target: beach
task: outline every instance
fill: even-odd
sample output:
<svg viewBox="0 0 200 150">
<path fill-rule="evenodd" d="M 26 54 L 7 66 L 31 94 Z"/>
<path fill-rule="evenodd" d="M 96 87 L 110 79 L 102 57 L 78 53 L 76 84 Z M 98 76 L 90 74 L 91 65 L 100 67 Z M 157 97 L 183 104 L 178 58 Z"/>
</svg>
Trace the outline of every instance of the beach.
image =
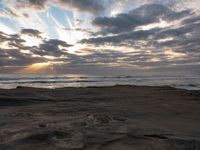
<svg viewBox="0 0 200 150">
<path fill-rule="evenodd" d="M 72 87 L 52 89 L 48 89 L 25 87 L 18 87 L 15 89 L 0 89 L 0 150 L 92 150 L 200 150 L 200 91 L 196 91 L 172 88 L 168 86 L 151 86 L 115 85 L 117 86 L 97 87 Z"/>
</svg>

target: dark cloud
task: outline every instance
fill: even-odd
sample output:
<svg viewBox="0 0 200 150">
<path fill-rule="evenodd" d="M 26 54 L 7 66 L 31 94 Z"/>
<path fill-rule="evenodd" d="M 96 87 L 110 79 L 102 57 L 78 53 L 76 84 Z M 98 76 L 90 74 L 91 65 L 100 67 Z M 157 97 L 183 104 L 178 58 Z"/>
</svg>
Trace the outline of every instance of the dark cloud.
<svg viewBox="0 0 200 150">
<path fill-rule="evenodd" d="M 21 53 L 19 49 L 13 49 L 9 48 L 11 49 L 0 49 L 1 53 L 0 58 L 0 66 L 22 66 L 31 65 L 31 64 L 45 61 L 45 59 L 41 57 L 32 57 L 32 55 L 23 53 Z"/>
<path fill-rule="evenodd" d="M 74 8 L 79 11 L 83 11 L 95 14 L 98 14 L 105 9 L 103 4 L 105 3 L 101 0 L 57 0 L 63 5 L 61 6 L 65 5 L 69 8 Z"/>
<path fill-rule="evenodd" d="M 0 44 L 6 42 L 10 45 L 20 45 L 26 41 L 22 39 L 21 39 L 19 35 L 17 34 L 12 34 L 10 35 L 0 31 Z"/>
<path fill-rule="evenodd" d="M 97 33 L 105 35 L 111 33 L 117 34 L 118 33 L 125 32 L 129 32 L 133 30 L 138 26 L 145 25 L 153 23 L 158 22 L 162 19 L 168 21 L 179 19 L 191 13 L 189 11 L 175 12 L 163 5 L 155 4 L 147 4 L 149 5 L 144 5 L 140 7 L 129 12 L 130 13 L 119 14 L 115 17 L 98 17 L 95 19 L 94 19 L 92 23 L 95 25 L 100 27 L 101 28 L 100 32 Z"/>
<path fill-rule="evenodd" d="M 106 49 L 98 50 L 92 49 L 90 54 L 82 56 L 78 56 L 74 54 L 68 54 L 68 61 L 69 61 L 71 65 L 81 65 L 96 64 L 105 64 L 109 65 L 110 64 L 114 64 L 121 60 L 120 59 L 124 57 L 124 58 L 127 57 L 127 54 L 119 51 L 114 51 L 111 49 Z"/>
<path fill-rule="evenodd" d="M 14 6 L 17 8 L 31 8 L 37 10 L 45 10 L 47 9 L 49 5 L 53 5 L 66 8 L 69 9 L 73 9 L 82 12 L 86 12 L 97 15 L 104 11 L 106 9 L 105 6 L 110 0 L 105 1 L 103 0 L 17 0 L 13 2 L 10 2 L 16 5 Z M 6 11 L 11 15 L 13 16 L 17 16 L 12 10 L 8 8 Z M 4 0 L 6 4 L 6 2 L 8 1 Z"/>
<path fill-rule="evenodd" d="M 143 30 L 137 31 L 133 31 L 128 33 L 124 33 L 116 35 L 110 36 L 101 37 L 86 39 L 82 40 L 81 43 L 86 43 L 98 45 L 101 44 L 120 44 L 124 42 L 136 41 L 141 40 L 148 40 L 148 38 L 157 32 L 161 30 L 159 28 L 155 28 L 157 29 L 154 29 L 146 31 L 141 31 Z"/>
<path fill-rule="evenodd" d="M 36 58 L 32 57 L 33 53 L 22 53 L 21 50 L 27 50 L 31 51 L 32 49 L 33 48 L 24 45 L 25 40 L 21 39 L 20 35 L 16 34 L 9 34 L 11 35 L 1 32 L 0 33 L 0 45 L 7 43 L 7 45 L 5 49 L 3 46 L 0 48 L 0 66 L 21 66 L 28 65 L 35 62 L 40 61 L 38 62 L 42 61 L 42 58 Z"/>
<path fill-rule="evenodd" d="M 176 51 L 183 52 L 191 53 L 195 52 L 200 51 L 200 37 L 199 39 L 200 31 L 200 22 L 197 22 L 196 20 L 197 16 L 192 16 L 194 17 L 190 17 L 190 19 L 186 19 L 182 21 L 182 25 L 175 28 L 170 28 L 162 30 L 156 33 L 154 37 L 154 44 L 155 46 L 160 48 L 167 47 Z M 159 39 L 164 39 L 166 38 L 172 38 L 172 40 L 166 41 L 159 43 L 158 42 Z"/>
<path fill-rule="evenodd" d="M 174 51 L 188 54 L 189 53 L 195 53 L 199 52 L 200 48 L 200 37 L 199 39 L 200 31 L 200 23 L 196 23 L 196 22 L 192 23 L 192 22 L 189 24 L 181 25 L 181 27 L 177 26 L 176 28 L 156 28 L 149 30 L 143 30 L 128 32 L 110 36 L 98 37 L 91 38 L 82 40 L 81 43 L 93 44 L 97 46 L 100 45 L 107 45 L 105 44 L 114 45 L 119 45 L 130 46 L 137 49 L 144 50 L 148 48 L 148 49 L 152 49 L 156 50 L 165 51 L 165 49 L 170 49 Z"/>
<path fill-rule="evenodd" d="M 74 54 L 70 54 L 66 55 L 68 56 L 65 61 L 70 62 L 66 65 L 60 66 L 59 69 L 60 67 L 59 73 L 60 72 L 64 71 L 67 67 L 67 71 L 71 71 L 72 70 L 68 68 L 73 68 L 73 69 L 76 73 L 80 71 L 80 73 L 84 73 L 89 74 L 87 73 L 95 74 L 108 74 L 115 70 L 115 68 L 118 73 L 121 71 L 121 73 L 127 73 L 127 70 L 133 73 L 136 71 L 147 70 L 147 71 L 154 70 L 166 72 L 164 71 L 168 70 L 168 72 L 174 68 L 173 71 L 177 68 L 182 68 L 183 71 L 184 69 L 184 63 L 186 67 L 193 66 L 191 63 L 198 64 L 199 60 L 198 56 L 194 57 L 195 56 L 188 55 L 187 58 L 183 59 L 170 59 L 169 56 L 164 53 L 156 52 L 155 50 L 150 53 L 145 53 L 144 51 L 136 52 L 124 52 L 119 49 L 120 50 L 114 49 L 116 50 L 110 49 L 90 49 L 91 53 L 87 55 L 82 56 L 78 56 Z M 152 58 L 160 59 L 160 61 L 152 61 Z M 193 71 L 192 70 L 191 67 L 189 70 Z M 183 65 L 183 67 L 179 66 Z M 95 73 L 94 72 L 95 69 Z"/>
<path fill-rule="evenodd" d="M 174 28 L 167 28 L 162 30 L 156 34 L 155 38 L 157 39 L 169 37 L 174 37 L 179 38 L 179 36 L 188 36 L 186 35 L 197 36 L 195 35 L 200 33 L 200 21 L 199 23 L 193 22 L 183 24 L 183 23 L 187 21 L 188 19 L 185 20 L 184 21 L 183 19 L 182 24 L 181 26 L 178 26 Z"/>
<path fill-rule="evenodd" d="M 44 42 L 44 44 L 51 45 L 59 46 L 68 47 L 73 46 L 71 45 L 70 45 L 65 42 L 61 40 L 55 39 L 51 39 L 49 40 Z"/>
<path fill-rule="evenodd" d="M 95 36 L 91 38 L 82 40 L 81 43 L 91 44 L 96 46 L 100 46 L 104 45 L 132 47 L 132 48 L 140 51 L 137 53 L 126 53 L 121 50 L 122 54 L 116 55 L 112 57 L 107 57 L 105 55 L 101 57 L 105 59 L 99 59 L 97 55 L 93 54 L 93 60 L 99 60 L 96 62 L 104 62 L 108 64 L 111 62 L 118 64 L 122 63 L 124 64 L 128 64 L 133 66 L 137 66 L 137 68 L 144 68 L 146 67 L 150 69 L 161 70 L 175 70 L 175 68 L 179 68 L 182 70 L 190 70 L 189 67 L 194 66 L 200 62 L 200 37 L 199 39 L 200 31 L 200 27 L 199 16 L 196 14 L 190 13 L 190 10 L 186 10 L 181 12 L 176 12 L 172 11 L 164 6 L 162 9 L 154 11 L 146 10 L 144 11 L 136 9 L 138 11 L 133 11 L 139 19 L 131 20 L 130 14 L 121 14 L 114 17 L 104 17 L 96 18 L 95 21 L 99 20 L 95 24 L 99 26 L 101 30 L 95 35 L 102 34 L 103 36 Z M 158 22 L 161 18 L 169 24 L 172 23 L 172 25 L 165 27 L 156 27 L 149 29 L 144 30 L 136 28 L 139 26 Z M 155 8 L 152 5 L 148 8 Z M 171 22 L 176 21 L 175 25 Z M 112 61 L 103 61 L 107 59 Z M 139 16 L 139 12 L 143 12 Z M 87 58 L 87 60 L 91 60 L 91 58 Z M 115 34 L 108 34 L 113 33 Z"/>
<path fill-rule="evenodd" d="M 184 20 L 182 22 L 183 25 L 188 24 L 195 23 L 199 23 L 200 21 L 200 15 L 193 15 L 195 16 L 191 16 L 191 17 Z"/>
<path fill-rule="evenodd" d="M 115 17 L 99 17 L 94 20 L 93 23 L 102 28 L 97 34 L 101 34 L 105 35 L 82 40 L 81 43 L 93 44 L 97 46 L 100 45 L 110 44 L 111 45 L 118 45 L 131 46 L 140 50 L 144 50 L 148 47 L 149 49 L 153 49 L 157 50 L 158 49 L 162 51 L 165 49 L 173 49 L 173 51 L 181 52 L 186 53 L 191 53 L 195 51 L 199 51 L 200 47 L 200 39 L 199 41 L 200 27 L 199 16 L 190 12 L 190 10 L 180 11 L 182 12 L 176 12 L 171 10 L 165 6 L 161 5 L 153 4 L 145 5 L 135 9 L 126 14 L 120 14 Z M 165 20 L 169 25 L 173 21 L 180 21 L 180 24 L 175 24 L 174 26 L 164 27 L 166 28 L 159 27 L 146 30 L 139 29 L 135 30 L 138 27 L 142 25 L 148 25 L 152 23 L 157 23 L 161 19 Z M 110 33 L 114 33 L 114 35 L 106 35 Z"/>
<path fill-rule="evenodd" d="M 28 2 L 35 8 L 39 8 L 37 9 L 44 8 L 45 4 L 47 1 L 48 0 L 28 0 Z"/>
<path fill-rule="evenodd" d="M 27 18 L 30 16 L 26 13 L 23 13 L 23 16 Z"/>
<path fill-rule="evenodd" d="M 67 55 L 67 48 L 72 45 L 70 45 L 63 41 L 55 39 L 44 40 L 39 46 L 27 46 L 24 44 L 26 40 L 21 39 L 20 34 L 8 34 L 1 32 L 0 33 L 0 45 L 2 45 L 6 43 L 6 48 L 2 47 L 1 49 L 0 47 L 0 66 L 24 66 L 29 65 L 35 63 L 44 62 L 49 60 L 42 56 L 53 56 L 57 58 L 59 61 L 59 56 L 63 55 Z M 39 33 L 41 33 L 36 30 L 32 29 L 25 29 L 27 30 L 22 30 L 24 34 L 32 34 L 35 36 Z M 25 52 L 21 52 L 22 49 Z"/>
<path fill-rule="evenodd" d="M 25 34 L 30 36 L 37 37 L 42 39 L 42 38 L 41 34 L 43 33 L 35 29 L 22 29 L 21 32 L 21 34 Z"/>
<path fill-rule="evenodd" d="M 16 0 L 16 6 L 20 8 L 21 7 L 30 7 L 31 8 L 40 10 L 45 9 L 45 5 L 48 0 Z"/>
<path fill-rule="evenodd" d="M 57 57 L 67 53 L 67 49 L 66 48 L 71 46 L 73 45 L 70 45 L 63 41 L 55 39 L 52 39 L 45 41 L 41 44 L 39 46 L 37 51 L 35 51 L 35 53 L 41 55 L 41 56 L 46 55 L 55 56 Z M 58 47 L 60 46 L 64 47 L 62 48 Z"/>
</svg>

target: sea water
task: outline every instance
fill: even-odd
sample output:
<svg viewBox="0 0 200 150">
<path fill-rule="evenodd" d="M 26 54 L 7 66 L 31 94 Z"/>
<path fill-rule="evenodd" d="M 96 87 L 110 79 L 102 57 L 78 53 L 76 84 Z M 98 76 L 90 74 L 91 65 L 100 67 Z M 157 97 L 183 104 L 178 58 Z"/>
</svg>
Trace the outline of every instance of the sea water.
<svg viewBox="0 0 200 150">
<path fill-rule="evenodd" d="M 15 88 L 19 86 L 34 87 L 44 88 L 48 88 L 55 89 L 53 88 L 72 87 L 78 87 L 99 86 L 103 86 L 124 85 L 137 85 L 158 86 L 169 86 L 177 88 L 192 90 L 200 90 L 200 75 L 192 76 L 99 76 L 77 75 L 17 75 L 19 74 L 14 75 L 10 75 L 4 74 L 5 75 L 0 75 L 0 88 L 3 89 L 11 89 Z"/>
</svg>

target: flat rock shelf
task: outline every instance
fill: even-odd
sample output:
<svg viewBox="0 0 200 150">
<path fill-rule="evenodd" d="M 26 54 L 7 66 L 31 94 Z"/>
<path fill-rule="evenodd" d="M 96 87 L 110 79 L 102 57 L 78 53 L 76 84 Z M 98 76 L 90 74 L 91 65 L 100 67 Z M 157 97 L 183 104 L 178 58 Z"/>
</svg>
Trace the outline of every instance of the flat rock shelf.
<svg viewBox="0 0 200 150">
<path fill-rule="evenodd" d="M 49 89 L 39 89 L 35 88 L 19 87 L 15 89 L 5 90 L 0 90 L 0 150 L 92 150 L 200 150 L 200 91 L 190 91 L 178 89 L 170 87 L 132 86 L 119 86 L 105 87 L 71 88 Z"/>
</svg>

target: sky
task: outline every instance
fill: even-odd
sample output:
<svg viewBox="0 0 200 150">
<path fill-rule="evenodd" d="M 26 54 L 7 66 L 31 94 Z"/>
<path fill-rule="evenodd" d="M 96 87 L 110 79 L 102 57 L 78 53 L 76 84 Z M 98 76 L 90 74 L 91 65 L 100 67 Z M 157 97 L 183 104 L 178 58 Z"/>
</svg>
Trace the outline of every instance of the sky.
<svg viewBox="0 0 200 150">
<path fill-rule="evenodd" d="M 148 74 L 169 75 L 173 75 L 177 74 L 184 75 L 200 75 L 200 0 L 0 0 L 0 74 L 79 74 L 102 75 L 129 75 L 140 74 L 144 75 Z"/>
</svg>

